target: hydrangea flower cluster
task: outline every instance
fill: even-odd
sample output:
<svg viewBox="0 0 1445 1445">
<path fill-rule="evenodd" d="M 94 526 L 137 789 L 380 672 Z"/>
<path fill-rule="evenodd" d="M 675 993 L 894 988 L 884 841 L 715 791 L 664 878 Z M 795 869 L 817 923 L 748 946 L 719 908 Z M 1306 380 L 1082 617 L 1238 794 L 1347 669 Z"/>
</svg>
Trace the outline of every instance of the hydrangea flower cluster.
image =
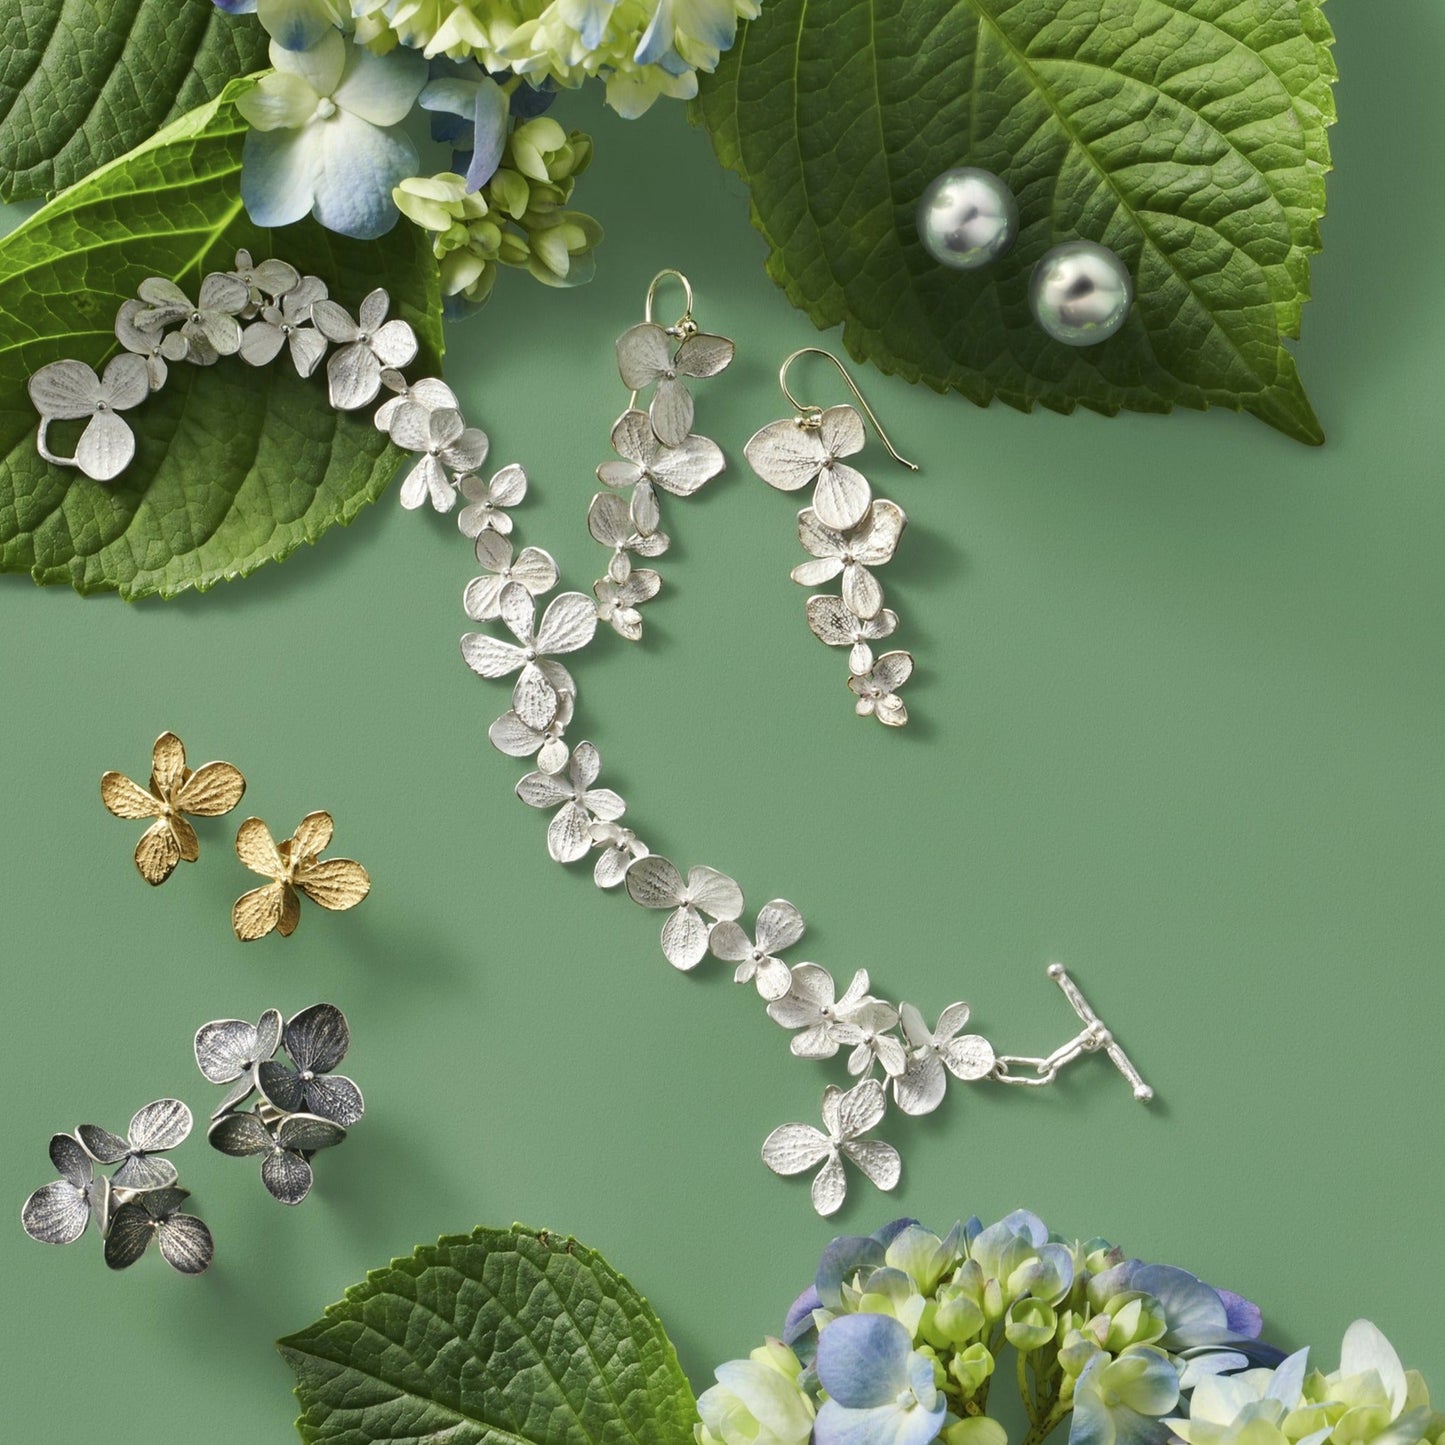
<svg viewBox="0 0 1445 1445">
<path fill-rule="evenodd" d="M 573 88 L 596 76 L 605 79 L 607 103 L 626 118 L 642 115 L 660 96 L 687 99 L 697 94 L 697 72 L 715 70 L 722 53 L 733 45 L 738 21 L 757 17 L 761 0 L 351 0 L 359 38 L 378 49 L 398 44 L 419 48 L 427 55 L 474 59 L 489 71 L 523 75 L 532 86 Z M 329 0 L 315 0 L 318 9 Z"/>
<path fill-rule="evenodd" d="M 760 13 L 757 0 L 319 0 L 213 0 L 228 13 L 254 13 L 271 37 L 271 69 L 236 101 L 250 127 L 243 153 L 241 193 L 252 220 L 264 227 L 285 226 L 309 215 L 332 231 L 360 238 L 380 237 L 403 215 L 430 232 L 451 314 L 462 314 L 488 299 L 500 265 L 525 269 L 544 284 L 567 287 L 588 281 L 602 229 L 592 217 L 568 207 L 576 180 L 592 157 L 591 139 L 543 117 L 559 90 L 601 77 L 611 106 L 627 117 L 641 115 L 658 96 L 695 96 L 698 70 L 712 70 L 735 39 L 737 23 Z M 427 175 L 404 122 L 417 105 L 432 114 L 431 138 L 450 147 L 452 167 Z"/>
<path fill-rule="evenodd" d="M 1069 1445 L 1436 1445 L 1445 1429 L 1418 1374 L 1406 1372 L 1385 1337 L 1369 1321 L 1356 1321 L 1346 1332 L 1336 1372 L 1307 1372 L 1307 1349 L 1289 1356 L 1262 1341 L 1258 1307 L 1175 1266 L 1143 1263 L 1102 1240 L 1066 1241 L 1025 1210 L 985 1227 L 976 1216 L 941 1238 L 911 1220 L 897 1220 L 870 1236 L 836 1238 L 823 1253 L 814 1281 L 789 1310 L 782 1332 L 742 1360 L 723 1363 L 698 1403 L 697 1445 L 1005 1445 L 1006 1429 L 988 1412 L 991 1386 L 1004 1373 L 1016 1376 L 1028 1426 L 1021 1445 L 1037 1445 L 1066 1422 Z M 1014 1354 L 1012 1370 L 1001 1369 L 1005 1352 Z"/>
</svg>

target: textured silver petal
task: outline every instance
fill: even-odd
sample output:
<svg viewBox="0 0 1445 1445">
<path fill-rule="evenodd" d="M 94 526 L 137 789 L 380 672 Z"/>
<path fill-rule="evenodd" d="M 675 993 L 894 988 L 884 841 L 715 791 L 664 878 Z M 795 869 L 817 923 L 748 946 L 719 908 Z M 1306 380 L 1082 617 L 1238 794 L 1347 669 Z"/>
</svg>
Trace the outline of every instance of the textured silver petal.
<svg viewBox="0 0 1445 1445">
<path fill-rule="evenodd" d="M 818 435 L 823 448 L 829 456 L 838 457 L 856 454 L 862 450 L 866 441 L 866 432 L 861 414 L 852 406 L 845 404 L 826 409 L 822 414 L 819 422 Z"/>
<path fill-rule="evenodd" d="M 624 385 L 635 392 L 653 384 L 671 364 L 669 339 L 663 328 L 652 323 L 643 323 L 628 329 L 616 342 L 616 355 L 619 372 Z"/>
<path fill-rule="evenodd" d="M 299 1154 L 282 1149 L 266 1154 L 261 1163 L 261 1178 L 268 1192 L 281 1203 L 294 1206 L 302 1203 L 310 1191 L 313 1181 L 313 1173 L 310 1163 Z"/>
<path fill-rule="evenodd" d="M 820 471 L 813 495 L 813 508 L 821 522 L 826 526 L 839 530 L 848 530 L 857 525 L 867 512 L 871 497 L 871 490 L 867 481 L 859 472 L 843 463 L 834 462 Z"/>
<path fill-rule="evenodd" d="M 22 1224 L 25 1231 L 32 1239 L 42 1243 L 63 1244 L 74 1242 L 84 1233 L 91 1216 L 91 1208 L 86 1193 L 63 1178 L 43 1186 L 28 1197 L 22 1208 Z"/>
<path fill-rule="evenodd" d="M 256 1027 L 243 1020 L 227 1019 L 207 1023 L 197 1030 L 193 1046 L 198 1068 L 208 1081 L 217 1084 L 229 1083 L 237 1079 L 246 1069 L 257 1061 L 258 1043 Z"/>
<path fill-rule="evenodd" d="M 735 880 L 717 870 L 705 865 L 700 865 L 690 870 L 687 882 L 687 896 L 701 910 L 718 920 L 732 920 L 740 916 L 744 906 L 743 894 Z"/>
<path fill-rule="evenodd" d="M 572 863 L 584 857 L 591 850 L 590 817 L 586 809 L 574 802 L 567 802 L 558 811 L 549 824 L 547 838 L 549 855 L 559 863 Z"/>
<path fill-rule="evenodd" d="M 303 1091 L 300 1077 L 297 1071 L 278 1061 L 267 1061 L 259 1066 L 256 1072 L 256 1081 L 262 1095 L 267 1101 L 283 1111 L 294 1112 L 303 1108 Z"/>
<path fill-rule="evenodd" d="M 513 689 L 513 709 L 524 724 L 540 732 L 548 729 L 557 716 L 560 703 L 559 695 L 545 671 L 534 662 L 526 662 Z"/>
<path fill-rule="evenodd" d="M 100 1127 L 83 1123 L 77 1130 L 77 1137 L 85 1149 L 96 1162 L 108 1165 L 117 1164 L 129 1154 L 129 1145 L 126 1140 Z"/>
<path fill-rule="evenodd" d="M 839 1156 L 835 1153 L 828 1160 L 815 1178 L 810 1190 L 813 1206 L 819 1215 L 826 1218 L 836 1213 L 845 1201 L 847 1185 L 846 1176 Z"/>
<path fill-rule="evenodd" d="M 548 655 L 567 654 L 585 647 L 593 638 L 597 624 L 596 608 L 592 599 L 579 592 L 563 592 L 550 602 L 537 629 L 536 646 L 539 653 Z"/>
<path fill-rule="evenodd" d="M 816 478 L 827 456 L 816 432 L 805 428 L 792 419 L 783 419 L 761 428 L 744 446 L 744 456 L 760 479 L 779 490 L 794 491 L 801 489 Z"/>
<path fill-rule="evenodd" d="M 157 1224 L 150 1214 L 137 1202 L 132 1201 L 118 1207 L 114 1213 L 104 1246 L 104 1259 L 108 1267 L 117 1270 L 127 1268 L 136 1263 L 144 1254 L 156 1232 Z"/>
<path fill-rule="evenodd" d="M 498 679 L 510 675 L 526 664 L 525 649 L 486 634 L 468 633 L 461 638 L 461 652 L 468 666 L 480 676 L 491 679 Z"/>
<path fill-rule="evenodd" d="M 324 1074 L 307 1081 L 302 1088 L 307 1112 L 344 1127 L 349 1128 L 360 1120 L 365 1112 L 363 1095 L 359 1087 L 350 1078 L 335 1074 Z"/>
<path fill-rule="evenodd" d="M 283 1046 L 299 1071 L 319 1073 L 329 1072 L 343 1060 L 350 1045 L 349 1027 L 342 1010 L 328 1003 L 318 1003 L 301 1011 L 288 1020 L 283 1031 Z"/>
<path fill-rule="evenodd" d="M 943 1044 L 940 1049 L 942 1060 L 952 1074 L 962 1081 L 969 1082 L 980 1080 L 992 1074 L 997 1062 L 995 1051 L 989 1041 L 980 1035 L 964 1035 Z"/>
<path fill-rule="evenodd" d="M 281 1121 L 276 1130 L 276 1141 L 281 1149 L 310 1153 L 340 1144 L 346 1138 L 347 1130 L 331 1120 L 303 1113 L 293 1115 Z"/>
<path fill-rule="evenodd" d="M 210 1265 L 214 1256 L 214 1243 L 210 1231 L 201 1220 L 192 1215 L 176 1214 L 161 1221 L 156 1228 L 160 1253 L 169 1265 L 182 1274 L 193 1275 L 203 1273 Z"/>
<path fill-rule="evenodd" d="M 894 1147 L 881 1140 L 860 1139 L 845 1142 L 842 1147 L 844 1152 L 877 1188 L 890 1192 L 898 1183 L 901 1176 L 901 1158 Z"/>
<path fill-rule="evenodd" d="M 626 881 L 629 894 L 638 904 L 652 909 L 675 908 L 685 895 L 683 881 L 676 867 L 664 856 L 649 854 L 635 861 L 628 871 Z"/>
<path fill-rule="evenodd" d="M 127 1156 L 111 1176 L 112 1185 L 118 1189 L 128 1189 L 142 1192 L 150 1190 L 168 1188 L 176 1183 L 177 1175 L 176 1166 L 169 1160 L 154 1154 L 134 1153 Z"/>
<path fill-rule="evenodd" d="M 753 979 L 758 995 L 766 1001 L 771 1001 L 783 997 L 788 992 L 791 982 L 791 971 L 788 965 L 779 959 L 771 956 L 765 958 L 758 963 Z"/>
<path fill-rule="evenodd" d="M 677 374 L 699 379 L 715 376 L 731 364 L 735 355 L 735 344 L 726 337 L 697 331 L 682 341 L 675 354 L 673 368 Z"/>
<path fill-rule="evenodd" d="M 74 1136 L 62 1133 L 52 1136 L 48 1151 L 50 1160 L 63 1179 L 81 1191 L 90 1183 L 93 1177 L 92 1159 Z"/>
<path fill-rule="evenodd" d="M 146 1105 L 133 1116 L 128 1131 L 128 1139 L 132 1150 L 149 1152 L 166 1151 L 175 1148 L 189 1136 L 193 1122 L 191 1111 L 181 1100 L 166 1097 Z"/>
<path fill-rule="evenodd" d="M 665 376 L 657 383 L 649 410 L 649 416 L 655 436 L 664 446 L 675 447 L 680 445 L 690 432 L 694 416 L 693 398 L 685 385 L 675 377 Z"/>
<path fill-rule="evenodd" d="M 357 341 L 341 348 L 330 357 L 327 366 L 328 387 L 331 404 L 338 409 L 346 411 L 358 409 L 373 401 L 380 389 L 381 364 L 370 348 Z M 317 313 L 321 306 L 329 303 L 318 303 Z"/>
<path fill-rule="evenodd" d="M 831 1155 L 833 1149 L 827 1138 L 813 1126 L 797 1123 L 779 1125 L 766 1139 L 762 1148 L 763 1162 L 776 1173 L 785 1177 L 801 1173 L 821 1163 Z"/>
<path fill-rule="evenodd" d="M 866 567 L 857 563 L 848 563 L 843 570 L 842 594 L 843 600 L 848 609 L 861 620 L 871 619 L 881 610 L 883 602 L 883 590 L 873 573 Z"/>
<path fill-rule="evenodd" d="M 268 1129 L 256 1114 L 247 1112 L 225 1115 L 213 1122 L 208 1130 L 208 1141 L 213 1148 L 225 1154 L 237 1157 L 268 1153 L 274 1148 L 274 1141 Z"/>
<path fill-rule="evenodd" d="M 883 1085 L 875 1079 L 866 1079 L 842 1095 L 838 1101 L 839 1136 L 844 1139 L 856 1139 L 880 1122 L 886 1111 L 887 1103 Z"/>
<path fill-rule="evenodd" d="M 683 971 L 691 970 L 707 955 L 709 926 L 692 906 L 684 906 L 671 913 L 664 923 L 661 935 L 663 954 L 673 966 Z"/>
<path fill-rule="evenodd" d="M 686 437 L 677 447 L 660 450 L 649 468 L 650 477 L 656 485 L 673 495 L 684 497 L 692 495 L 709 481 L 724 471 L 726 463 L 721 448 L 710 439 L 694 434 Z"/>
<path fill-rule="evenodd" d="M 774 899 L 764 904 L 758 915 L 756 934 L 756 945 L 766 954 L 776 953 L 797 943 L 803 936 L 805 927 L 802 915 L 795 906 L 785 899 Z"/>
</svg>

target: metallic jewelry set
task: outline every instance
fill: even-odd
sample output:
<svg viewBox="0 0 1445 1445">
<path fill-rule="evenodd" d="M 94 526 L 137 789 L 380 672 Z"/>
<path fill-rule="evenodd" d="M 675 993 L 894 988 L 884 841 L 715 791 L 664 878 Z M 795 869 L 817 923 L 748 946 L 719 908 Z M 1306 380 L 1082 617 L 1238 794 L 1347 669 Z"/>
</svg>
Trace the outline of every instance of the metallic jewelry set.
<svg viewBox="0 0 1445 1445">
<path fill-rule="evenodd" d="M 552 555 L 532 545 L 516 552 L 510 511 L 528 488 L 522 467 L 509 465 L 484 482 L 477 473 L 489 450 L 486 434 L 464 422 L 455 393 L 437 377 L 408 381 L 401 372 L 417 354 L 416 336 L 379 288 L 363 299 L 356 319 L 329 297 L 324 283 L 276 260 L 254 264 L 243 251 L 233 272 L 208 275 L 194 304 L 167 281 L 150 280 L 121 309 L 116 331 L 123 349 L 99 375 L 82 361 L 56 361 L 31 377 L 42 456 L 101 481 L 116 477 L 135 453 L 134 437 L 119 413 L 165 382 L 167 360 L 207 365 L 231 353 L 256 366 L 286 352 L 303 378 L 325 364 L 330 401 L 338 410 L 355 411 L 378 400 L 374 424 L 416 459 L 401 487 L 402 506 L 448 512 L 462 499 L 458 522 L 484 571 L 462 593 L 466 615 L 506 630 L 468 633 L 460 640 L 463 660 L 484 679 L 512 679 L 511 704 L 488 732 L 501 753 L 536 761 L 514 790 L 525 804 L 550 813 L 546 845 L 553 860 L 571 865 L 594 853 L 594 882 L 663 914 L 662 954 L 678 970 L 692 970 L 710 956 L 733 965 L 735 982 L 754 985 L 772 1022 L 790 1032 L 793 1055 L 821 1061 L 844 1052 L 851 1088 L 825 1088 L 821 1129 L 792 1122 L 772 1131 L 762 1159 L 777 1174 L 817 1170 L 811 1196 L 819 1214 L 832 1215 L 845 1201 L 847 1159 L 880 1188 L 892 1189 L 901 1175 L 897 1150 L 869 1135 L 892 1103 L 905 1114 L 926 1115 L 941 1105 L 950 1079 L 1040 1088 L 1083 1055 L 1104 1052 L 1142 1102 L 1153 1093 L 1060 964 L 1047 968 L 1079 1020 L 1079 1031 L 1047 1056 L 1001 1053 L 982 1035 L 965 1032 L 970 1008 L 951 1003 L 931 1026 L 917 1005 L 877 998 L 864 969 L 839 993 L 832 973 L 816 963 L 783 961 L 805 933 L 799 909 L 780 897 L 762 904 L 749 934 L 742 890 L 730 876 L 704 865 L 683 870 L 650 850 L 623 821 L 627 804 L 599 782 L 602 760 L 591 741 L 571 741 L 578 687 L 562 659 L 589 646 L 602 620 L 628 640 L 642 635 L 640 608 L 661 588 L 657 572 L 631 564 L 666 552 L 656 491 L 686 497 L 724 469 L 721 450 L 692 431 L 693 403 L 686 381 L 719 374 L 733 358 L 733 342 L 697 329 L 688 281 L 675 272 L 661 272 L 649 288 L 644 320 L 617 341 L 619 372 L 633 399 L 611 430 L 618 461 L 603 463 L 587 518 L 592 535 L 613 554 L 592 595 L 557 589 L 560 574 Z M 905 521 L 901 507 L 873 496 L 863 476 L 841 460 L 861 450 L 866 430 L 858 409 L 799 405 L 787 387 L 787 369 L 806 347 L 784 361 L 779 380 L 795 413 L 756 432 L 743 451 L 764 482 L 786 491 L 813 485 L 812 505 L 799 514 L 799 536 L 813 557 L 792 574 L 807 587 L 841 575 L 841 596 L 809 598 L 808 623 L 824 642 L 850 648 L 850 685 L 858 712 L 895 726 L 907 720 L 897 689 L 913 669 L 908 652 L 871 653 L 896 625 L 872 569 L 890 560 Z M 684 314 L 670 327 L 652 320 L 657 287 L 670 276 L 685 290 Z M 61 1182 L 89 1206 L 89 1168 L 64 1144 Z M 219 1134 L 226 1152 L 264 1152 L 257 1127 L 230 1123 Z M 86 422 L 72 456 L 49 449 L 48 427 L 63 419 Z M 267 1186 L 301 1177 L 273 1129 Z M 241 1062 L 260 1093 L 259 1126 L 270 1126 L 267 1108 L 282 1108 L 255 1059 Z M 302 1159 L 325 1143 L 306 1132 L 288 1152 Z M 837 358 L 836 363 L 870 422 L 878 423 Z M 86 1222 L 75 1205 L 65 1217 L 74 1238 Z M 329 1117 L 306 1095 L 307 1116 Z M 646 412 L 636 402 L 650 388 Z"/>
<path fill-rule="evenodd" d="M 229 1086 L 207 1129 L 211 1147 L 235 1157 L 260 1157 L 262 1184 L 280 1203 L 299 1204 L 311 1190 L 313 1154 L 341 1142 L 365 1111 L 361 1092 L 351 1080 L 333 1072 L 350 1046 L 346 1017 L 332 1004 L 319 1002 L 284 1023 L 276 1010 L 265 1011 L 257 1024 L 231 1018 L 203 1024 L 194 1037 L 195 1062 L 208 1082 Z M 212 1233 L 200 1219 L 182 1211 L 190 1192 L 178 1187 L 178 1169 L 165 1155 L 185 1141 L 194 1125 L 191 1110 L 179 1099 L 162 1098 L 136 1111 L 123 1137 L 89 1123 L 51 1138 L 48 1154 L 60 1177 L 31 1194 L 22 1208 L 22 1227 L 36 1241 L 54 1244 L 74 1243 L 94 1222 L 108 1267 L 122 1270 L 141 1259 L 153 1238 L 166 1262 L 182 1274 L 202 1274 L 213 1261 Z M 290 1063 L 276 1061 L 278 1049 L 284 1050 Z"/>
</svg>

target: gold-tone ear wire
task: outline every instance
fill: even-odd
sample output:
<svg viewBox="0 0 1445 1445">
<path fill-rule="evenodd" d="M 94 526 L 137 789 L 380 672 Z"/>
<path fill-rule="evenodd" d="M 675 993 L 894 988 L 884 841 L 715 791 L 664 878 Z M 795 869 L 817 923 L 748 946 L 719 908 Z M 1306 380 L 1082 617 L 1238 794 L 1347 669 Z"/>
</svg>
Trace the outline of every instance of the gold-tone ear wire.
<svg viewBox="0 0 1445 1445">
<path fill-rule="evenodd" d="M 825 357 L 836 367 L 854 398 L 891 456 L 910 471 L 919 472 L 919 466 L 903 457 L 896 449 L 848 370 L 832 351 L 810 346 L 793 351 L 783 362 L 779 371 L 779 385 L 785 397 L 794 408 L 802 425 L 815 428 L 821 420 L 822 409 L 815 406 L 805 406 L 798 401 L 788 386 L 787 373 L 792 363 L 802 356 L 811 354 Z"/>
<path fill-rule="evenodd" d="M 694 295 L 690 281 L 684 274 L 674 268 L 666 268 L 655 275 L 648 287 L 645 306 L 645 322 L 654 323 L 653 309 L 656 296 L 662 282 L 671 277 L 679 282 L 684 291 L 684 312 L 674 326 L 666 329 L 672 335 L 683 338 L 697 329 L 693 319 Z"/>
</svg>

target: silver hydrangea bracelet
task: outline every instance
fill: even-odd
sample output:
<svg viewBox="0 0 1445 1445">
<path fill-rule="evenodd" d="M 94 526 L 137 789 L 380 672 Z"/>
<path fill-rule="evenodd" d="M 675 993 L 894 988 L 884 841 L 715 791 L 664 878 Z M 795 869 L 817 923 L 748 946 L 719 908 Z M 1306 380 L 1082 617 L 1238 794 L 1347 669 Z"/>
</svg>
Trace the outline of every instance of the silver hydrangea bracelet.
<svg viewBox="0 0 1445 1445">
<path fill-rule="evenodd" d="M 890 1003 L 872 994 L 868 971 L 859 969 L 840 995 L 832 973 L 814 962 L 783 962 L 805 933 L 799 909 L 781 897 L 762 904 L 749 935 L 742 889 L 729 875 L 703 865 L 683 871 L 649 849 L 623 821 L 627 805 L 615 791 L 598 786 L 602 762 L 591 741 L 568 742 L 579 691 L 561 658 L 582 651 L 596 636 L 600 607 L 592 596 L 559 588 L 559 569 L 549 552 L 531 545 L 517 551 L 510 512 L 527 494 L 526 472 L 514 463 L 481 480 L 489 439 L 464 421 L 454 392 L 439 378 L 405 379 L 419 346 L 411 325 L 390 315 L 389 294 L 378 288 L 363 299 L 355 317 L 329 296 L 325 283 L 277 259 L 255 263 L 242 250 L 232 271 L 208 274 L 194 302 L 172 282 L 152 277 L 119 310 L 115 332 L 122 349 L 99 374 L 82 361 L 58 360 L 33 374 L 28 390 L 40 416 L 37 443 L 42 458 L 103 482 L 118 476 L 134 457 L 135 439 L 122 414 L 165 384 L 170 363 L 209 365 L 230 354 L 259 367 L 286 355 L 303 379 L 325 362 L 330 402 L 337 410 L 356 411 L 378 400 L 374 424 L 415 459 L 399 490 L 403 507 L 450 512 L 463 499 L 458 521 L 483 570 L 463 591 L 464 610 L 476 622 L 500 622 L 507 635 L 470 631 L 460 640 L 463 659 L 481 677 L 512 680 L 511 707 L 492 724 L 488 736 L 502 753 L 536 762 L 515 788 L 522 802 L 550 814 L 546 845 L 553 860 L 570 865 L 594 853 L 593 876 L 599 889 L 624 892 L 641 906 L 663 912 L 662 953 L 676 969 L 690 971 L 710 955 L 734 965 L 734 981 L 754 984 L 772 1021 L 791 1032 L 790 1052 L 803 1059 L 830 1059 L 844 1050 L 851 1088 L 825 1087 L 821 1129 L 801 1123 L 782 1124 L 764 1141 L 762 1159 L 777 1174 L 792 1175 L 816 1169 L 811 1198 L 820 1215 L 835 1214 L 846 1198 L 845 1158 L 885 1191 L 897 1185 L 902 1165 L 894 1147 L 870 1136 L 892 1102 L 907 1115 L 928 1115 L 941 1105 L 950 1080 L 1040 1087 L 1085 1053 L 1104 1052 L 1143 1102 L 1154 1094 L 1060 963 L 1047 968 L 1080 1020 L 1081 1030 L 1046 1057 L 1001 1053 L 982 1035 L 965 1032 L 970 1010 L 961 1001 L 947 1006 L 933 1026 L 912 1002 Z M 57 421 L 85 421 L 72 456 L 52 451 L 48 429 Z M 614 539 L 617 575 L 631 553 L 652 556 L 653 544 L 641 531 Z"/>
</svg>

